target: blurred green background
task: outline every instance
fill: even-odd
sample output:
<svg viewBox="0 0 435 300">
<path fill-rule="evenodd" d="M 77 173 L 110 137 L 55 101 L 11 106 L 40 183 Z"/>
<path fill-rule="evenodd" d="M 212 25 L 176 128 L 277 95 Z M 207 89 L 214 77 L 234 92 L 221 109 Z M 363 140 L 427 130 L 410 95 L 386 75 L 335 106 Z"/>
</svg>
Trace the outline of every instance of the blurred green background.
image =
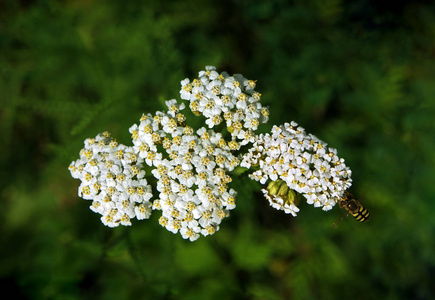
<svg viewBox="0 0 435 300">
<path fill-rule="evenodd" d="M 0 286 L 3 296 L 12 291 L 16 299 L 433 299 L 435 295 L 435 184 L 435 125 L 435 6 L 433 1 L 397 1 L 391 5 L 372 0 L 341 1 L 337 0 L 298 1 L 271 0 L 171 1 L 47 1 L 1 0 L 0 5 L 0 150 L 1 223 Z M 328 213 L 303 203 L 296 219 L 270 208 L 260 192 L 260 185 L 242 176 L 235 178 L 232 185 L 238 189 L 237 207 L 215 235 L 191 243 L 159 226 L 157 211 L 149 220 L 133 221 L 133 227 L 110 229 L 100 223 L 99 216 L 88 209 L 90 203 L 78 197 L 77 190 L 80 182 L 71 178 L 67 166 L 77 157 L 85 139 L 108 129 L 121 143 L 131 144 L 128 128 L 144 113 L 163 109 L 165 100 L 179 97 L 180 81 L 186 77 L 193 78 L 207 65 L 216 65 L 219 71 L 242 74 L 249 79 L 258 80 L 257 89 L 271 112 L 270 122 L 261 128 L 265 133 L 274 125 L 294 120 L 338 151 L 353 171 L 353 191 L 371 212 L 371 221 L 362 225 L 349 216 L 334 229 L 330 226 L 344 214 L 338 206 Z"/>
</svg>

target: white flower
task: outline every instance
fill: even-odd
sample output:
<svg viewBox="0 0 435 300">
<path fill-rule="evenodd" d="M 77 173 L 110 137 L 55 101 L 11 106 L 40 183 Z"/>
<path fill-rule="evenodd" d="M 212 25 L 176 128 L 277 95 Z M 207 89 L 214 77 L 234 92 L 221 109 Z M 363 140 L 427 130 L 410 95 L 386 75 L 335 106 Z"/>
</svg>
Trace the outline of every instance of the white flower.
<svg viewBox="0 0 435 300">
<path fill-rule="evenodd" d="M 240 74 L 229 76 L 225 71 L 219 74 L 214 66 L 207 66 L 205 71 L 199 71 L 199 78 L 192 81 L 188 79 L 181 81 L 181 86 L 180 95 L 182 99 L 190 101 L 190 109 L 197 115 L 203 114 L 206 118 L 206 124 L 210 129 L 224 121 L 233 138 L 239 139 L 243 146 L 253 141 L 254 131 L 257 130 L 259 124 L 267 122 L 269 113 L 267 108 L 263 107 L 259 102 L 261 95 L 254 91 L 256 81 L 248 80 Z M 246 130 L 241 132 L 242 127 Z"/>
<path fill-rule="evenodd" d="M 223 140 L 222 134 L 203 128 L 195 131 L 178 120 L 186 120 L 176 107 L 182 108 L 174 100 L 166 101 L 167 107 L 172 107 L 173 111 L 163 112 L 158 112 L 154 115 L 147 115 L 142 117 L 139 125 L 132 126 L 130 130 L 134 132 L 139 127 L 138 138 L 134 140 L 132 149 L 137 152 L 137 157 L 142 158 L 146 164 L 154 169 L 150 172 L 157 180 L 157 190 L 159 194 L 159 200 L 155 200 L 152 205 L 147 205 L 133 209 L 137 218 L 148 217 L 150 208 L 162 211 L 162 216 L 158 222 L 172 233 L 180 233 L 182 237 L 194 241 L 201 235 L 210 235 L 218 230 L 221 220 L 228 215 L 228 210 L 234 209 L 236 193 L 234 189 L 230 189 L 226 186 L 231 180 L 227 172 L 232 170 L 241 162 L 230 152 L 230 146 L 239 149 L 236 142 L 228 144 Z M 212 90 L 221 83 L 207 79 L 211 74 L 190 83 L 188 80 L 182 81 L 185 86 L 190 84 L 192 92 L 205 92 L 203 84 L 207 81 Z M 213 104 L 207 108 L 211 115 L 213 112 Z"/>
<path fill-rule="evenodd" d="M 149 218 L 150 214 L 148 209 L 151 205 L 149 201 L 152 196 L 151 191 L 151 187 L 144 178 L 145 173 L 142 169 L 142 159 L 134 147 L 129 147 L 119 144 L 111 138 L 109 133 L 106 132 L 95 137 L 97 138 L 85 140 L 85 148 L 81 150 L 81 158 L 71 163 L 69 168 L 73 177 L 83 181 L 79 187 L 79 196 L 85 199 L 92 200 L 91 210 L 102 215 L 101 220 L 104 224 L 110 227 L 116 227 L 120 224 L 126 226 L 131 226 L 131 219 L 135 218 L 138 212 L 138 219 Z M 138 127 L 131 127 L 130 132 L 135 132 Z M 139 143 L 139 137 L 135 140 Z"/>
<path fill-rule="evenodd" d="M 342 196 L 344 191 L 351 185 L 351 171 L 344 163 L 344 159 L 338 157 L 336 149 L 326 148 L 327 144 L 321 141 L 313 135 L 309 134 L 294 121 L 280 126 L 274 126 L 271 133 L 257 136 L 253 145 L 242 159 L 241 166 L 250 167 L 258 165 L 259 169 L 250 174 L 250 178 L 264 184 L 268 181 L 283 183 L 289 188 L 297 192 L 307 199 L 307 203 L 312 204 L 316 207 L 322 207 L 325 211 L 331 209 Z M 268 189 L 262 190 L 272 207 L 283 210 L 295 216 L 298 211 L 297 204 L 291 201 L 286 203 L 281 196 L 274 195 L 276 191 Z"/>
<path fill-rule="evenodd" d="M 196 240 L 201 236 L 197 233 L 200 231 L 199 227 L 192 228 L 187 226 L 183 226 L 180 230 L 180 232 L 182 236 L 184 239 L 188 239 L 193 242 L 194 241 Z"/>
</svg>

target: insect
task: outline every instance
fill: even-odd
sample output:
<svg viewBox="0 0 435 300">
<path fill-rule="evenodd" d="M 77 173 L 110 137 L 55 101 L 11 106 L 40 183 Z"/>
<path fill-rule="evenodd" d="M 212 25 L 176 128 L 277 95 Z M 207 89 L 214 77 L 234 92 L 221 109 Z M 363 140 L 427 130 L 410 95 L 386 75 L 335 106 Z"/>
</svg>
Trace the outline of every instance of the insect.
<svg viewBox="0 0 435 300">
<path fill-rule="evenodd" d="M 340 207 L 344 208 L 347 212 L 353 216 L 357 221 L 362 222 L 366 222 L 370 219 L 370 214 L 367 209 L 363 207 L 359 201 L 354 198 L 352 194 L 346 191 L 345 191 L 342 199 L 340 199 L 338 203 Z"/>
</svg>

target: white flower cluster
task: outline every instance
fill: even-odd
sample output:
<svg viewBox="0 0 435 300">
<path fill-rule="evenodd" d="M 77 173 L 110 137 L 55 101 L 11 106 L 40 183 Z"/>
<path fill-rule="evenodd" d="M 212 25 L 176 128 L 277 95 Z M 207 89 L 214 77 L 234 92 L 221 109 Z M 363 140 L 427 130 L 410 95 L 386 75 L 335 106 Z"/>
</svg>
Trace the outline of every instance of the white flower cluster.
<svg viewBox="0 0 435 300">
<path fill-rule="evenodd" d="M 228 173 L 238 166 L 256 169 L 249 177 L 263 184 L 270 183 L 262 191 L 272 206 L 296 217 L 300 195 L 304 196 L 308 203 L 327 211 L 343 198 L 343 193 L 352 183 L 350 170 L 337 155 L 337 151 L 293 122 L 278 126 L 274 126 L 270 134 L 255 135 L 258 125 L 268 121 L 269 111 L 259 103 L 261 95 L 255 91 L 256 82 L 245 78 L 240 73 L 230 77 L 226 72 L 218 73 L 215 67 L 208 66 L 192 81 L 186 79 L 181 82 L 181 98 L 189 101 L 189 107 L 194 114 L 205 117 L 207 126 L 196 130 L 186 125 L 186 116 L 181 112 L 186 105 L 173 100 L 166 101 L 167 111 L 143 115 L 139 123 L 130 127 L 133 143 L 131 147 L 119 144 L 107 132 L 86 140 L 79 159 L 71 163 L 69 168 L 73 177 L 80 179 L 79 196 L 92 201 L 91 210 L 102 215 L 101 220 L 106 226 L 131 225 L 131 219 L 136 218 L 140 220 L 149 218 L 153 209 L 163 212 L 158 222 L 168 230 L 192 241 L 204 236 L 214 234 L 219 228 L 221 222 L 235 206 L 236 191 L 228 186 L 232 179 Z M 152 189 L 145 178 L 145 168 L 150 168 L 150 173 L 157 181 L 155 188 L 159 197 L 152 199 Z M 242 162 L 233 154 L 249 142 L 254 144 L 242 157 Z M 216 128 L 224 129 L 232 135 L 227 140 Z"/>
<path fill-rule="evenodd" d="M 168 112 L 157 112 L 154 116 L 150 114 L 143 115 L 139 125 L 133 125 L 130 129 L 132 135 L 135 152 L 141 158 L 150 166 L 155 168 L 151 172 L 158 181 L 157 186 L 159 193 L 159 199 L 153 201 L 153 209 L 162 210 L 162 215 L 159 220 L 160 224 L 173 233 L 180 232 L 183 238 L 193 241 L 199 238 L 200 234 L 207 236 L 218 230 L 222 219 L 228 215 L 228 210 L 234 209 L 236 192 L 232 189 L 228 189 L 227 184 L 233 180 L 227 173 L 239 165 L 240 161 L 230 153 L 230 147 L 223 138 L 221 134 L 202 128 L 197 131 L 190 127 L 185 125 L 185 116 L 179 111 L 184 108 L 184 104 L 178 105 L 174 99 L 166 102 Z"/>
<path fill-rule="evenodd" d="M 85 146 L 80 152 L 80 158 L 70 164 L 69 169 L 73 178 L 79 179 L 82 181 L 78 191 L 79 196 L 89 200 L 93 200 L 90 209 L 102 215 L 101 220 L 103 224 L 113 228 L 119 225 L 131 226 L 130 220 L 135 217 L 140 220 L 149 218 L 151 211 L 151 188 L 144 177 L 146 172 L 142 170 L 142 160 L 136 154 L 133 148 L 118 144 L 115 140 L 111 138 L 109 133 L 105 132 L 85 141 Z"/>
<path fill-rule="evenodd" d="M 260 102 L 261 94 L 255 91 L 256 81 L 246 79 L 240 73 L 230 77 L 226 72 L 219 74 L 214 66 L 207 66 L 205 71 L 199 72 L 199 78 L 191 81 L 187 78 L 180 82 L 182 86 L 180 93 L 182 99 L 190 101 L 190 109 L 197 115 L 202 115 L 206 117 L 206 124 L 211 128 L 222 123 L 225 119 L 226 126 L 231 134 L 233 139 L 238 139 L 243 146 L 255 140 L 254 130 L 255 132 L 260 123 L 266 123 L 268 119 L 269 113 L 268 109 L 262 106 Z"/>
<path fill-rule="evenodd" d="M 304 129 L 294 122 L 278 126 L 274 126 L 271 134 L 259 135 L 250 150 L 243 157 L 241 165 L 248 168 L 259 164 L 260 169 L 249 175 L 251 179 L 265 183 L 269 180 L 274 181 L 283 180 L 289 188 L 303 195 L 309 204 L 314 204 L 315 207 L 322 207 L 325 211 L 330 209 L 341 199 L 344 192 L 351 184 L 351 171 L 344 163 L 344 159 L 338 157 L 336 149 L 327 148 L 327 144 L 311 134 L 307 134 Z M 276 195 L 265 188 L 263 192 L 273 207 L 295 215 L 299 211 L 294 202 L 285 201 L 280 195 Z"/>
</svg>

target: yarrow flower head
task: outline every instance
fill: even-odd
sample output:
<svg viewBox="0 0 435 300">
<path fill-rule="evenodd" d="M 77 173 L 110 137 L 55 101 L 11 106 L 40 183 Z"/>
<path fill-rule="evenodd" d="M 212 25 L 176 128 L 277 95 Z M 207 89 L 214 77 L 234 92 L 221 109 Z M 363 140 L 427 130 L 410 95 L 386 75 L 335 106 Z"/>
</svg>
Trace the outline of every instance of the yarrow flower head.
<svg viewBox="0 0 435 300">
<path fill-rule="evenodd" d="M 79 196 L 87 200 L 92 200 L 91 210 L 102 215 L 101 220 L 103 224 L 113 228 L 119 225 L 131 226 L 131 219 L 136 218 L 140 220 L 149 218 L 151 211 L 151 187 L 147 182 L 145 178 L 145 171 L 142 170 L 142 161 L 144 160 L 137 156 L 133 148 L 118 143 L 110 137 L 110 133 L 106 132 L 85 141 L 85 146 L 80 152 L 80 158 L 70 164 L 69 169 L 73 178 L 82 180 L 78 190 Z"/>
<path fill-rule="evenodd" d="M 206 117 L 206 123 L 210 129 L 221 124 L 225 124 L 233 139 L 239 140 L 242 146 L 254 141 L 255 137 L 254 133 L 257 129 L 259 124 L 268 122 L 269 112 L 267 108 L 262 106 L 260 102 L 261 94 L 255 91 L 256 81 L 246 79 L 240 74 L 236 74 L 232 76 L 225 72 L 218 73 L 215 67 L 211 66 L 207 66 L 205 71 L 199 72 L 199 77 L 191 81 L 187 78 L 181 81 L 181 86 L 180 94 L 181 98 L 190 102 L 189 106 L 194 114 Z"/>
<path fill-rule="evenodd" d="M 267 189 L 262 190 L 272 207 L 283 210 L 295 216 L 299 210 L 292 191 L 299 193 L 306 198 L 308 204 L 312 204 L 316 207 L 322 207 L 325 211 L 331 209 L 342 197 L 345 190 L 351 186 L 351 171 L 345 164 L 343 159 L 338 157 L 336 149 L 328 148 L 327 144 L 311 134 L 307 134 L 304 129 L 294 122 L 278 126 L 274 126 L 270 134 L 262 134 L 257 137 L 253 145 L 243 157 L 241 166 L 249 168 L 259 166 L 258 170 L 249 175 L 250 178 L 264 184 L 268 181 L 272 182 Z"/>
<path fill-rule="evenodd" d="M 185 125 L 185 117 L 180 111 L 184 108 L 184 104 L 176 104 L 176 101 L 172 100 L 166 103 L 169 109 L 167 112 L 157 112 L 154 116 L 150 114 L 143 115 L 139 125 L 133 125 L 130 129 L 133 139 L 134 148 L 138 156 L 144 159 L 146 164 L 153 168 L 152 173 L 157 180 L 157 189 L 159 193 L 159 199 L 153 201 L 153 209 L 162 211 L 162 215 L 159 220 L 160 224 L 173 233 L 180 232 L 183 237 L 192 241 L 198 239 L 201 234 L 205 236 L 215 233 L 219 229 L 219 225 L 224 217 L 228 216 L 228 211 L 235 208 L 236 191 L 227 187 L 232 180 L 226 172 L 232 170 L 241 163 L 231 152 L 228 144 L 223 140 L 221 135 L 213 131 L 202 128 L 196 131 L 192 128 Z"/>
<path fill-rule="evenodd" d="M 328 211 L 342 198 L 345 191 L 351 184 L 351 171 L 337 155 L 337 151 L 304 130 L 294 122 L 273 127 L 271 134 L 254 134 L 259 125 L 268 121 L 270 111 L 260 103 L 261 94 L 255 91 L 256 81 L 246 79 L 241 74 L 229 75 L 225 72 L 218 73 L 215 67 L 208 66 L 192 81 L 185 79 L 181 82 L 180 98 L 189 101 L 189 109 L 196 115 L 205 117 L 205 124 L 197 130 L 187 125 L 188 121 L 183 111 L 186 105 L 174 99 L 165 102 L 167 109 L 142 115 L 140 122 L 130 127 L 132 146 L 121 145 L 106 132 L 85 140 L 85 146 L 80 152 L 80 157 L 69 166 L 72 177 L 82 180 L 78 190 L 79 197 L 92 201 L 90 209 L 101 215 L 101 222 L 109 227 L 130 226 L 132 219 L 148 219 L 154 209 L 162 212 L 158 223 L 175 234 L 180 233 L 183 238 L 194 242 L 201 236 L 213 235 L 218 230 L 222 221 L 235 206 L 237 192 L 229 186 L 232 181 L 230 174 L 238 165 L 256 170 L 248 176 L 252 179 L 268 185 L 262 191 L 273 207 L 295 216 L 299 210 L 297 206 L 301 194 L 309 203 Z M 149 186 L 146 176 L 154 176 L 151 181 L 157 184 L 153 187 Z M 369 218 L 366 210 L 361 213 L 364 220 Z M 243 154 L 244 144 L 252 147 Z"/>
</svg>

